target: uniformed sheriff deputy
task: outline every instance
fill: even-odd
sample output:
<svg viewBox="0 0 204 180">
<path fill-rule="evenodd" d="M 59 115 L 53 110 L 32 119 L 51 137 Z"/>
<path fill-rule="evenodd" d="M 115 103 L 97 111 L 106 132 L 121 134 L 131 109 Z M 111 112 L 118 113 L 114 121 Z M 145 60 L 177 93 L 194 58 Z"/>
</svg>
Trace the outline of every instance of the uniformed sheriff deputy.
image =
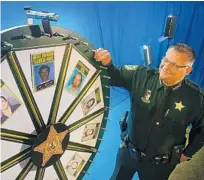
<svg viewBox="0 0 204 180">
<path fill-rule="evenodd" d="M 127 135 L 124 139 L 124 145 L 119 149 L 117 157 L 115 169 L 111 178 L 113 180 L 128 180 L 132 178 L 137 170 L 140 180 L 166 180 L 179 162 L 183 162 L 191 158 L 197 151 L 203 147 L 204 137 L 204 96 L 201 92 L 200 88 L 194 83 L 185 77 L 192 71 L 192 66 L 195 59 L 195 54 L 192 48 L 184 44 L 179 43 L 170 47 L 167 51 L 165 56 L 162 60 L 158 70 L 141 66 L 124 66 L 120 68 L 115 67 L 112 63 L 112 59 L 110 53 L 106 50 L 99 48 L 95 53 L 95 59 L 108 67 L 108 72 L 111 79 L 111 86 L 125 87 L 129 92 L 131 100 L 131 109 L 127 129 Z M 192 125 L 189 138 L 189 144 L 185 146 L 186 139 L 185 136 L 186 128 L 190 125 Z"/>
</svg>

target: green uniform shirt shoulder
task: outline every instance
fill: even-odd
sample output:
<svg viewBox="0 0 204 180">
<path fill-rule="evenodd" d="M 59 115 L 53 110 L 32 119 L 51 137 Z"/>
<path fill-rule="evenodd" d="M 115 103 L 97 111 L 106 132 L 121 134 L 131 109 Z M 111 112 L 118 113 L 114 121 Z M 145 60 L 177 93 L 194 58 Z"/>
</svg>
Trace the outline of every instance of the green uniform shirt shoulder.
<svg viewBox="0 0 204 180">
<path fill-rule="evenodd" d="M 186 85 L 194 91 L 200 96 L 202 102 L 204 99 L 204 90 L 203 90 L 196 84 L 192 81 L 188 79 L 185 79 Z"/>
<path fill-rule="evenodd" d="M 196 91 L 200 92 L 201 94 L 201 91 L 198 85 L 196 84 L 192 81 L 188 79 L 185 79 L 186 85 Z"/>
<path fill-rule="evenodd" d="M 156 72 L 157 74 L 158 71 L 159 70 L 151 67 L 149 67 L 138 65 L 125 65 L 122 67 L 126 70 L 138 70 L 145 71 L 149 73 L 155 73 Z"/>
<path fill-rule="evenodd" d="M 147 74 L 148 75 L 159 74 L 159 73 L 158 69 L 154 68 L 150 66 L 146 67 L 147 66 L 141 66 L 137 69 L 140 69 L 140 72 L 143 73 Z"/>
<path fill-rule="evenodd" d="M 201 93 L 204 97 L 204 89 L 201 89 Z"/>
</svg>

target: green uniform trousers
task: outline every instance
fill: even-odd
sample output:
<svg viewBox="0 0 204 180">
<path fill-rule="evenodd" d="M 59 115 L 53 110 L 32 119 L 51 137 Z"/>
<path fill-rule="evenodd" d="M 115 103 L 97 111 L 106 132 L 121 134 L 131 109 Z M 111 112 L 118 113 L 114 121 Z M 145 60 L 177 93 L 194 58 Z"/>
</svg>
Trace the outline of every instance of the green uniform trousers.
<svg viewBox="0 0 204 180">
<path fill-rule="evenodd" d="M 116 161 L 116 165 L 114 171 L 112 175 L 111 180 L 131 180 L 136 172 L 137 172 L 140 180 L 167 180 L 173 170 L 175 169 L 176 165 L 173 165 L 169 163 L 165 164 L 153 164 L 151 161 L 143 160 L 138 161 L 131 158 L 128 148 L 124 147 L 120 148 L 119 148 Z"/>
</svg>

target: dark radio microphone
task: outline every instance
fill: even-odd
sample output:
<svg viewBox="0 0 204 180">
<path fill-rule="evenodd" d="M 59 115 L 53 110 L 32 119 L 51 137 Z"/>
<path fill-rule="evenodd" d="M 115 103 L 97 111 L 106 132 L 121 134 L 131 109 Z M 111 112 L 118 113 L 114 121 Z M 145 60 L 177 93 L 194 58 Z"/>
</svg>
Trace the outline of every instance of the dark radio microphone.
<svg viewBox="0 0 204 180">
<path fill-rule="evenodd" d="M 127 127 L 127 123 L 126 119 L 127 121 L 128 111 L 126 111 L 124 117 L 122 117 L 119 123 L 120 125 L 121 132 L 122 132 L 126 131 Z"/>
</svg>

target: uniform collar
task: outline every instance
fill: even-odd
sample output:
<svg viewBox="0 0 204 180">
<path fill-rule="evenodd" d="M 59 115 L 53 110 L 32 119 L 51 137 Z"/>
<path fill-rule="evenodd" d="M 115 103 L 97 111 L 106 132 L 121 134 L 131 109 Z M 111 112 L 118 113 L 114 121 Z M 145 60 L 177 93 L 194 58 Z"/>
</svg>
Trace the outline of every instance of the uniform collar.
<svg viewBox="0 0 204 180">
<path fill-rule="evenodd" d="M 161 80 L 159 76 L 158 79 L 158 81 L 156 87 L 157 90 L 163 87 L 164 87 L 164 85 Z"/>
<path fill-rule="evenodd" d="M 167 88 L 168 90 L 168 88 L 173 90 L 173 91 L 181 87 L 186 80 L 185 78 L 180 82 L 178 84 L 168 87 L 164 85 L 159 77 L 158 76 L 158 80 L 156 88 L 158 90 L 163 87 L 163 88 Z"/>
</svg>

